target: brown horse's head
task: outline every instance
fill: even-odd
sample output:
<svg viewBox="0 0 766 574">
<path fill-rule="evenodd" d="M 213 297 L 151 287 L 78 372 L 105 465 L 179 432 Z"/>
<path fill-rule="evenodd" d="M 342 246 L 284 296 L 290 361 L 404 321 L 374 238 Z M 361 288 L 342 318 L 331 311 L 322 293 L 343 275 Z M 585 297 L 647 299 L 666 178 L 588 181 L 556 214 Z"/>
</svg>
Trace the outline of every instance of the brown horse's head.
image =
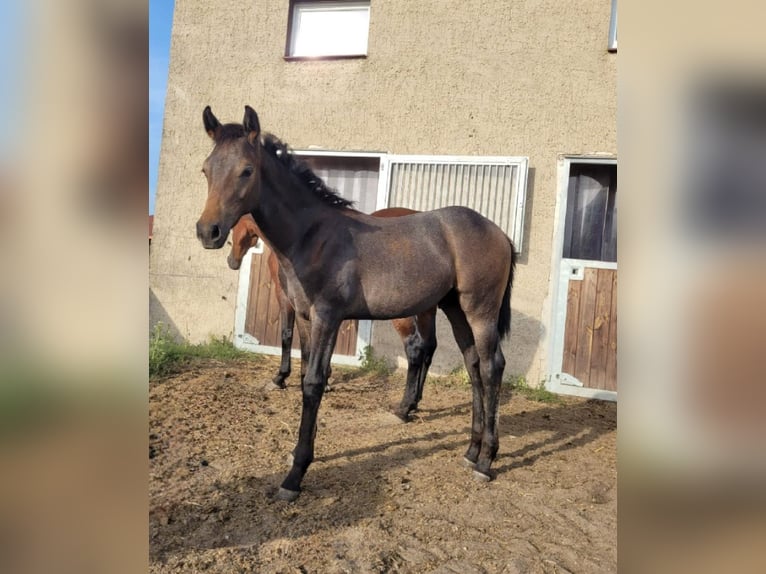
<svg viewBox="0 0 766 574">
<path fill-rule="evenodd" d="M 240 267 L 242 260 L 248 249 L 256 245 L 260 235 L 260 231 L 251 214 L 248 213 L 240 218 L 232 229 L 232 248 L 227 260 L 228 264 L 231 269 L 236 270 Z"/>
<path fill-rule="evenodd" d="M 241 216 L 251 211 L 257 204 L 260 188 L 260 173 L 262 148 L 260 144 L 260 126 L 256 112 L 246 105 L 243 124 L 229 124 L 221 125 L 208 105 L 203 112 L 203 121 L 206 132 L 215 143 L 214 149 L 204 162 L 202 170 L 208 181 L 208 197 L 202 214 L 196 225 L 197 236 L 206 249 L 217 249 L 223 246 L 231 229 Z"/>
</svg>

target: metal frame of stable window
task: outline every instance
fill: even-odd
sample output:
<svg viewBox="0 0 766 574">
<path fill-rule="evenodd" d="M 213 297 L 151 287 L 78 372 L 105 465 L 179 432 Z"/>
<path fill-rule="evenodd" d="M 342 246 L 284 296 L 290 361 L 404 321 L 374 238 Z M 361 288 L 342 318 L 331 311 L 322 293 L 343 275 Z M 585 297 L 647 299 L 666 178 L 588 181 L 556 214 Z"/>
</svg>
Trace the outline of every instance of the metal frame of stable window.
<svg viewBox="0 0 766 574">
<path fill-rule="evenodd" d="M 557 206 L 554 218 L 554 231 L 550 282 L 551 306 L 548 331 L 551 335 L 548 342 L 547 371 L 545 379 L 545 387 L 552 392 L 589 398 L 617 401 L 617 392 L 585 387 L 574 378 L 562 372 L 568 285 L 571 273 L 577 273 L 579 267 L 585 266 L 606 269 L 617 269 L 617 263 L 600 261 L 567 259 L 563 257 L 565 234 L 565 223 L 568 200 L 570 168 L 572 164 L 609 165 L 617 165 L 617 158 L 613 156 L 587 156 L 561 155 L 558 161 L 558 175 Z"/>
<path fill-rule="evenodd" d="M 386 185 L 386 205 L 389 201 L 391 165 L 395 163 L 412 164 L 457 165 L 514 167 L 518 169 L 518 175 L 516 185 L 512 193 L 515 193 L 514 203 L 510 206 L 513 211 L 510 217 L 512 222 L 511 238 L 517 251 L 521 252 L 523 248 L 523 236 L 525 216 L 527 185 L 529 159 L 525 156 L 473 156 L 451 155 L 400 155 L 390 154 L 385 157 Z"/>
<path fill-rule="evenodd" d="M 528 166 L 528 158 L 517 156 L 458 156 L 436 155 L 398 155 L 381 152 L 353 152 L 322 149 L 293 150 L 296 155 L 306 157 L 363 158 L 379 159 L 379 175 L 376 199 L 376 211 L 388 207 L 389 199 L 391 164 L 395 163 L 420 164 L 448 164 L 489 166 L 493 165 L 519 167 L 515 192 L 516 198 L 512 213 L 514 242 L 517 250 L 521 251 L 522 245 L 525 210 Z M 245 332 L 246 313 L 249 294 L 252 256 L 263 252 L 263 244 L 259 241 L 258 245 L 249 249 L 244 257 L 240 268 L 235 313 L 234 343 L 237 348 L 268 354 L 281 354 L 281 348 L 272 346 L 261 345 L 259 341 Z M 359 320 L 357 330 L 357 351 L 360 352 L 371 343 L 373 322 L 368 320 Z M 361 356 L 333 355 L 332 363 L 358 366 L 361 362 Z M 292 349 L 291 357 L 300 358 L 300 350 Z"/>
</svg>

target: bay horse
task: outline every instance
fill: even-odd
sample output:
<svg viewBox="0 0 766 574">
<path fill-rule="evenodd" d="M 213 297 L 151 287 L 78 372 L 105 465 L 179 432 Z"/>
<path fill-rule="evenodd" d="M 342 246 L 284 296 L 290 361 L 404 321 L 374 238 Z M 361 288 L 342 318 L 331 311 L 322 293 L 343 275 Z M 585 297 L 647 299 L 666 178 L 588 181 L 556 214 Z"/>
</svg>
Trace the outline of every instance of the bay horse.
<svg viewBox="0 0 766 574">
<path fill-rule="evenodd" d="M 393 410 L 394 414 L 404 422 L 409 421 L 409 414 L 417 409 L 421 399 L 425 380 L 437 346 L 435 326 L 436 314 L 436 306 L 412 317 L 393 319 L 392 323 L 402 342 L 408 363 L 405 393 L 399 406 Z M 284 276 L 280 271 L 278 260 L 274 252 L 270 251 L 267 260 L 267 265 L 278 303 L 281 329 L 281 362 L 278 372 L 271 382 L 272 388 L 285 389 L 285 379 L 291 374 L 291 354 L 295 316 L 294 308 L 286 292 L 287 288 Z M 232 247 L 227 259 L 228 266 L 234 270 L 238 270 L 247 251 L 258 243 L 261 232 L 250 213 L 242 216 L 232 229 Z M 395 207 L 378 210 L 370 214 L 376 217 L 397 217 L 419 212 L 406 208 Z M 301 379 L 305 376 L 306 361 L 302 361 Z M 329 371 L 326 378 L 331 376 Z"/>
<path fill-rule="evenodd" d="M 325 379 L 340 324 L 345 319 L 390 319 L 415 315 L 438 305 L 447 315 L 472 384 L 472 421 L 469 445 L 464 457 L 479 480 L 491 480 L 490 468 L 499 448 L 497 425 L 499 393 L 505 361 L 499 342 L 510 332 L 510 298 L 516 259 L 513 243 L 497 225 L 470 208 L 455 206 L 393 218 L 378 218 L 350 209 L 350 202 L 330 189 L 274 135 L 262 133 L 257 113 L 247 105 L 242 124 L 221 124 L 207 105 L 203 112 L 203 127 L 215 144 L 202 169 L 209 188 L 203 212 L 196 224 L 196 235 L 205 249 L 221 249 L 231 229 L 243 214 L 250 213 L 279 262 L 296 311 L 296 321 L 301 339 L 309 342 L 308 363 L 302 386 L 302 415 L 291 467 L 276 495 L 279 500 L 293 501 L 299 496 L 303 479 L 313 459 L 317 416 L 325 386 Z"/>
</svg>

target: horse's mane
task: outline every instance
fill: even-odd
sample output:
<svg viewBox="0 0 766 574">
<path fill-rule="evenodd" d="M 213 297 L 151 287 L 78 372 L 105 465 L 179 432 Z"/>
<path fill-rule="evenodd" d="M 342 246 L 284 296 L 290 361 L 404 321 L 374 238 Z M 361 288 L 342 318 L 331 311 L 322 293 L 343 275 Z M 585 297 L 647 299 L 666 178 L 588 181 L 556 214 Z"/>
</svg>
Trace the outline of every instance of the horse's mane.
<svg viewBox="0 0 766 574">
<path fill-rule="evenodd" d="M 335 190 L 331 188 L 309 167 L 307 163 L 299 159 L 285 143 L 272 134 L 263 134 L 263 146 L 266 151 L 294 175 L 322 201 L 334 207 L 345 208 L 352 206 L 354 201 L 344 198 Z"/>
<path fill-rule="evenodd" d="M 322 201 L 334 207 L 343 208 L 352 207 L 353 201 L 344 198 L 335 190 L 327 186 L 325 182 L 309 167 L 307 163 L 299 159 L 285 143 L 272 134 L 263 134 L 263 148 L 285 168 L 291 173 L 295 175 L 303 185 L 311 190 Z M 216 144 L 229 140 L 241 138 L 245 136 L 243 124 L 230 123 L 221 125 L 217 129 L 215 135 Z"/>
</svg>

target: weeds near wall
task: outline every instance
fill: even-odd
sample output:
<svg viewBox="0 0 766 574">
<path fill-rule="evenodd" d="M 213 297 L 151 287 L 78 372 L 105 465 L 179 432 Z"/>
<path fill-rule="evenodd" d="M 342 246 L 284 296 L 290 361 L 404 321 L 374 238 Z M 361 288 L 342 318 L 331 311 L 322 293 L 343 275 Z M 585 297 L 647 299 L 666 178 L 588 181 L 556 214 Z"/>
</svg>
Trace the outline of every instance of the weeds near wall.
<svg viewBox="0 0 766 574">
<path fill-rule="evenodd" d="M 446 375 L 439 377 L 435 379 L 438 384 L 440 384 L 451 387 L 471 387 L 471 381 L 467 371 L 464 365 L 459 365 L 453 369 Z"/>
<path fill-rule="evenodd" d="M 512 393 L 518 393 L 530 400 L 538 402 L 549 403 L 557 403 L 561 402 L 559 396 L 549 391 L 542 386 L 534 387 L 528 385 L 524 376 L 511 376 L 503 381 L 503 388 L 510 389 Z M 450 387 L 470 387 L 471 383 L 470 378 L 464 366 L 460 365 L 445 375 L 439 376 L 429 377 L 429 380 L 435 384 Z"/>
<path fill-rule="evenodd" d="M 149 375 L 153 377 L 163 376 L 177 372 L 190 363 L 196 360 L 209 359 L 221 360 L 244 359 L 255 361 L 261 360 L 259 356 L 236 348 L 227 337 L 211 337 L 207 343 L 193 345 L 188 343 L 176 341 L 170 333 L 168 328 L 160 322 L 155 325 L 150 338 L 149 347 Z"/>
<path fill-rule="evenodd" d="M 560 397 L 544 388 L 542 384 L 536 387 L 529 386 L 524 376 L 516 376 L 508 379 L 503 382 L 504 385 L 511 388 L 512 392 L 518 393 L 533 401 L 547 403 L 557 403 L 561 402 Z"/>
<path fill-rule="evenodd" d="M 360 356 L 361 364 L 359 370 L 360 374 L 370 374 L 382 376 L 389 376 L 393 371 L 391 365 L 387 362 L 385 358 L 376 356 L 372 347 L 368 345 L 363 350 Z"/>
</svg>

